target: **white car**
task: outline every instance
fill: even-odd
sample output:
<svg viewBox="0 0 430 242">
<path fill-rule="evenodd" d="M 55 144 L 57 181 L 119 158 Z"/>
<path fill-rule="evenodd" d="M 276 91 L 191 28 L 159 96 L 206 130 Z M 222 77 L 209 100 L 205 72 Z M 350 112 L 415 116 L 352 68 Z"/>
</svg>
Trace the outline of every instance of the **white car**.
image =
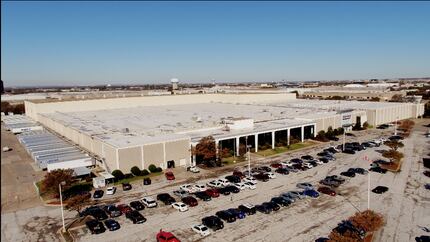
<svg viewBox="0 0 430 242">
<path fill-rule="evenodd" d="M 183 190 L 176 190 L 172 192 L 174 193 L 173 194 L 181 198 L 188 196 L 189 196 L 188 192 L 187 192 Z"/>
<path fill-rule="evenodd" d="M 193 193 L 197 191 L 193 185 L 191 184 L 184 184 L 180 186 L 179 189 L 189 193 Z"/>
<path fill-rule="evenodd" d="M 250 182 L 254 184 L 254 185 L 257 184 L 257 180 L 253 177 L 245 177 L 243 180 L 243 182 Z"/>
<path fill-rule="evenodd" d="M 283 167 L 292 168 L 293 166 L 293 164 L 289 162 L 283 161 L 285 162 L 281 162 L 281 164 Z"/>
<path fill-rule="evenodd" d="M 208 236 L 210 233 L 209 229 L 204 225 L 202 224 L 198 224 L 200 225 L 194 225 L 192 226 L 192 230 L 201 235 L 202 236 Z"/>
<path fill-rule="evenodd" d="M 226 179 L 222 178 L 217 180 L 221 183 L 222 186 L 228 186 L 232 184 Z"/>
<path fill-rule="evenodd" d="M 272 179 L 276 178 L 276 175 L 274 173 L 270 172 L 268 172 L 264 173 L 268 175 L 270 179 Z"/>
<path fill-rule="evenodd" d="M 202 192 L 207 190 L 207 189 L 206 185 L 202 184 L 195 184 L 194 186 L 193 184 L 193 188 L 197 191 L 201 191 Z"/>
<path fill-rule="evenodd" d="M 318 158 L 317 160 L 313 160 L 319 165 L 323 165 L 325 163 L 320 160 Z"/>
<path fill-rule="evenodd" d="M 302 163 L 302 166 L 307 168 L 310 169 L 314 167 L 310 164 L 308 163 Z"/>
<path fill-rule="evenodd" d="M 248 187 L 243 183 L 241 182 L 239 183 L 234 183 L 233 185 L 240 189 L 241 190 L 243 190 Z"/>
<path fill-rule="evenodd" d="M 221 182 L 217 180 L 213 180 L 207 183 L 205 184 L 210 187 L 219 188 L 223 186 Z"/>
<path fill-rule="evenodd" d="M 244 182 L 243 185 L 244 183 L 245 187 L 251 190 L 252 190 L 256 189 L 256 185 L 254 183 L 250 182 Z"/>
<path fill-rule="evenodd" d="M 151 197 L 145 197 L 142 199 L 142 203 L 147 207 L 150 208 L 157 207 L 157 204 L 156 200 Z"/>
<path fill-rule="evenodd" d="M 176 209 L 181 212 L 189 211 L 188 210 L 188 206 L 182 202 L 176 202 L 172 204 L 172 207 Z"/>
<path fill-rule="evenodd" d="M 115 194 L 116 190 L 116 187 L 112 186 L 114 187 L 109 187 L 106 189 L 106 193 L 107 195 L 111 195 Z"/>
</svg>

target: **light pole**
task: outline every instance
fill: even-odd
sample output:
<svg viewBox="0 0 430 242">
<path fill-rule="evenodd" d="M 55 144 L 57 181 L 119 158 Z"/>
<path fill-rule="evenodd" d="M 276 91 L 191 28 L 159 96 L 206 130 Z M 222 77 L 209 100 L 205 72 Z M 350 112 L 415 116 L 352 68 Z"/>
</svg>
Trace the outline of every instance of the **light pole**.
<svg viewBox="0 0 430 242">
<path fill-rule="evenodd" d="M 395 125 L 394 134 L 395 135 L 397 135 L 397 122 L 399 121 L 397 121 L 399 117 L 396 117 Z"/>
<path fill-rule="evenodd" d="M 368 172 L 368 187 L 367 191 L 368 189 L 367 194 L 367 207 L 369 211 L 370 209 L 370 180 L 371 182 L 370 176 L 370 172 Z M 369 160 L 367 156 L 366 156 L 363 158 L 365 161 L 369 161 Z"/>
<path fill-rule="evenodd" d="M 62 191 L 61 186 L 67 184 L 65 183 L 67 182 L 63 181 L 59 183 L 59 188 L 60 198 L 61 212 L 62 220 L 63 232 L 65 232 L 66 231 L 65 226 L 64 215 L 63 206 L 62 195 Z"/>
</svg>

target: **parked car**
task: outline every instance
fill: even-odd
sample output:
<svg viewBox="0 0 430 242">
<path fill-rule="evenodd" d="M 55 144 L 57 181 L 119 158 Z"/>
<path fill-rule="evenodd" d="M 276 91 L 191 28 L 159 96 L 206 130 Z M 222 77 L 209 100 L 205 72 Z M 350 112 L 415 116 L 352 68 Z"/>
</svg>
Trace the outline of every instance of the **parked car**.
<svg viewBox="0 0 430 242">
<path fill-rule="evenodd" d="M 277 169 L 282 167 L 282 164 L 278 163 L 272 163 L 270 166 L 273 168 Z"/>
<path fill-rule="evenodd" d="M 388 187 L 382 186 L 379 186 L 375 187 L 373 190 L 372 188 L 372 192 L 376 193 L 377 194 L 381 194 L 386 192 L 387 190 L 388 192 Z"/>
<path fill-rule="evenodd" d="M 315 198 L 319 197 L 319 193 L 316 191 L 312 189 L 307 189 L 305 190 L 304 190 L 303 194 L 310 197 Z"/>
<path fill-rule="evenodd" d="M 102 190 L 96 190 L 95 192 L 94 190 L 93 198 L 96 199 L 102 198 L 104 194 L 104 191 Z"/>
<path fill-rule="evenodd" d="M 371 171 L 379 173 L 384 174 L 388 171 L 387 170 L 378 166 L 376 167 L 372 167 L 368 170 Z"/>
<path fill-rule="evenodd" d="M 120 224 L 116 221 L 112 219 L 108 219 L 104 221 L 104 224 L 109 231 L 114 231 L 120 229 Z"/>
<path fill-rule="evenodd" d="M 306 196 L 301 193 L 303 192 L 294 191 L 291 191 L 281 194 L 282 197 L 283 195 L 283 197 L 288 199 L 293 202 L 297 200 L 305 198 Z"/>
<path fill-rule="evenodd" d="M 161 201 L 166 205 L 170 205 L 176 202 L 176 200 L 171 196 L 169 195 L 171 194 L 165 193 L 160 193 L 162 194 L 158 194 L 156 198 L 157 198 L 157 200 Z"/>
<path fill-rule="evenodd" d="M 129 183 L 122 183 L 122 185 L 123 191 L 127 191 L 132 189 L 132 185 Z"/>
<path fill-rule="evenodd" d="M 172 207 L 176 209 L 181 212 L 183 212 L 188 211 L 188 207 L 185 203 L 181 202 L 176 202 L 172 204 Z"/>
<path fill-rule="evenodd" d="M 198 173 L 201 171 L 195 166 L 189 166 L 188 168 L 187 166 L 187 171 L 189 171 L 193 173 Z"/>
<path fill-rule="evenodd" d="M 228 175 L 230 176 L 226 176 L 225 179 L 229 181 L 231 183 L 237 183 L 241 182 L 241 178 L 238 176 L 232 175 Z"/>
<path fill-rule="evenodd" d="M 137 210 L 133 210 L 131 211 L 126 213 L 126 218 L 132 221 L 134 225 L 135 224 L 140 224 L 146 222 L 146 218 L 138 211 Z"/>
<path fill-rule="evenodd" d="M 271 179 L 275 179 L 276 177 L 276 175 L 274 173 L 270 172 L 266 172 L 265 174 Z"/>
<path fill-rule="evenodd" d="M 304 183 L 299 183 L 295 186 L 298 188 L 305 189 L 314 189 L 313 185 L 309 183 L 303 182 Z"/>
<path fill-rule="evenodd" d="M 352 223 L 352 222 L 348 220 L 345 220 L 338 224 L 338 226 L 333 230 L 342 235 L 346 233 L 348 231 L 351 233 L 356 234 L 359 238 L 363 239 L 365 235 L 365 231 L 361 228 L 355 227 Z"/>
<path fill-rule="evenodd" d="M 331 196 L 335 196 L 336 194 L 336 192 L 330 188 L 325 186 L 321 186 L 323 187 L 319 187 L 317 191 L 321 193 L 323 193 Z"/>
<path fill-rule="evenodd" d="M 165 173 L 165 176 L 167 180 L 175 180 L 175 176 L 174 176 L 173 172 L 169 171 Z"/>
<path fill-rule="evenodd" d="M 244 203 L 246 204 L 239 205 L 238 208 L 239 209 L 244 212 L 247 214 L 245 215 L 252 215 L 256 213 L 256 209 L 255 206 L 249 203 Z"/>
<path fill-rule="evenodd" d="M 265 182 L 269 181 L 270 177 L 266 174 L 262 173 L 257 173 L 259 174 L 254 175 L 254 178 L 260 181 Z"/>
<path fill-rule="evenodd" d="M 423 236 L 415 237 L 415 241 L 418 242 L 430 242 L 430 236 L 425 235 L 421 235 Z"/>
<path fill-rule="evenodd" d="M 240 189 L 241 190 L 242 190 L 246 189 L 246 185 L 244 183 L 240 182 L 241 183 L 235 183 L 232 185 Z"/>
<path fill-rule="evenodd" d="M 130 207 L 131 207 L 136 210 L 139 211 L 144 210 L 144 206 L 142 202 L 138 201 L 134 201 L 130 202 Z"/>
<path fill-rule="evenodd" d="M 325 242 L 329 241 L 329 238 L 324 237 L 320 237 L 316 239 L 315 242 Z"/>
<path fill-rule="evenodd" d="M 283 175 L 288 175 L 289 174 L 289 170 L 286 168 L 278 168 L 274 171 L 276 172 Z"/>
<path fill-rule="evenodd" d="M 325 157 L 323 157 L 319 158 L 320 161 L 324 163 L 328 163 L 329 161 L 329 159 Z"/>
<path fill-rule="evenodd" d="M 223 185 L 217 180 L 213 180 L 207 183 L 206 184 L 208 187 L 221 188 Z"/>
<path fill-rule="evenodd" d="M 193 187 L 196 192 L 198 192 L 198 191 L 202 192 L 206 191 L 207 187 L 203 184 L 194 184 Z"/>
<path fill-rule="evenodd" d="M 97 220 L 94 219 L 90 220 L 85 223 L 87 227 L 91 232 L 91 234 L 97 234 L 104 233 L 106 230 L 102 222 L 101 222 Z"/>
<path fill-rule="evenodd" d="M 197 225 L 193 225 L 192 227 L 192 230 L 197 233 L 204 237 L 209 235 L 210 233 L 209 229 L 205 225 L 201 224 Z"/>
<path fill-rule="evenodd" d="M 304 167 L 308 169 L 310 169 L 314 167 L 308 162 L 304 162 L 303 164 L 302 162 L 302 167 Z"/>
<path fill-rule="evenodd" d="M 113 187 L 108 187 L 106 190 L 106 194 L 109 195 L 114 195 L 116 191 L 116 187 L 112 186 Z"/>
<path fill-rule="evenodd" d="M 191 196 L 186 196 L 188 197 L 184 197 L 180 200 L 184 203 L 190 207 L 193 207 L 198 205 L 198 203 L 197 199 Z"/>
<path fill-rule="evenodd" d="M 118 206 L 117 204 L 117 208 L 122 212 L 120 213 L 124 214 L 128 212 L 132 211 L 132 209 L 129 205 L 125 204 L 120 204 Z"/>
<path fill-rule="evenodd" d="M 354 172 L 346 171 L 345 172 L 341 172 L 340 175 L 348 177 L 355 177 L 355 173 Z"/>
<path fill-rule="evenodd" d="M 240 171 L 237 171 L 237 170 L 233 172 L 233 175 L 236 176 L 240 177 L 240 179 L 242 179 L 246 176 Z"/>
<path fill-rule="evenodd" d="M 246 217 L 246 213 L 237 208 L 232 208 L 225 210 L 234 216 L 238 219 L 244 219 Z"/>
<path fill-rule="evenodd" d="M 176 190 L 172 192 L 174 193 L 173 194 L 181 198 L 185 197 L 189 195 L 190 194 L 183 190 Z"/>
<path fill-rule="evenodd" d="M 341 152 L 348 154 L 355 154 L 355 151 L 352 149 L 347 148 L 345 149 Z"/>
<path fill-rule="evenodd" d="M 332 154 L 326 151 L 322 151 L 322 152 L 317 153 L 317 156 L 321 156 L 322 157 L 331 155 Z"/>
<path fill-rule="evenodd" d="M 214 231 L 225 228 L 224 227 L 224 224 L 221 219 L 216 216 L 207 216 L 209 217 L 204 217 L 202 220 L 202 224 L 208 227 L 209 228 L 213 229 Z"/>
<path fill-rule="evenodd" d="M 223 185 L 221 186 L 227 186 L 231 185 L 231 182 L 226 179 L 222 178 L 217 180 Z"/>
<path fill-rule="evenodd" d="M 193 194 L 195 195 L 195 196 L 200 199 L 204 201 L 210 201 L 211 199 L 211 197 L 204 192 L 197 192 Z"/>
<path fill-rule="evenodd" d="M 245 182 L 243 183 L 245 187 L 251 190 L 252 190 L 256 189 L 256 185 L 254 183 L 250 182 Z"/>
<path fill-rule="evenodd" d="M 321 179 L 320 184 L 333 187 L 338 187 L 340 186 L 340 182 L 332 179 L 327 179 L 327 178 L 322 180 Z"/>
<path fill-rule="evenodd" d="M 111 204 L 112 205 L 106 205 L 104 208 L 105 211 L 111 218 L 121 216 L 122 214 L 122 213 L 116 206 Z"/>
<path fill-rule="evenodd" d="M 108 216 L 105 211 L 101 208 L 97 206 L 91 206 L 83 210 L 80 214 L 81 217 L 89 215 L 93 217 L 97 220 L 100 221 L 104 220 L 108 218 Z"/>
<path fill-rule="evenodd" d="M 197 191 L 195 187 L 191 184 L 182 184 L 184 185 L 180 185 L 179 188 L 179 189 L 184 191 L 188 193 L 193 193 Z"/>
<path fill-rule="evenodd" d="M 288 206 L 291 204 L 291 200 L 287 199 L 283 198 L 285 197 L 279 196 L 281 197 L 275 197 L 271 199 L 271 202 L 273 202 L 283 207 Z"/>
<path fill-rule="evenodd" d="M 212 188 L 210 189 L 208 189 L 205 191 L 207 195 L 208 195 L 213 198 L 219 197 L 220 193 L 219 193 L 218 189 Z"/>
<path fill-rule="evenodd" d="M 300 158 L 303 160 L 313 160 L 314 158 L 310 155 L 305 155 Z"/>
<path fill-rule="evenodd" d="M 160 230 L 157 234 L 156 237 L 157 242 L 179 242 L 181 241 L 172 234 L 172 233 Z"/>
<path fill-rule="evenodd" d="M 356 173 L 356 174 L 360 174 L 364 175 L 368 173 L 368 171 L 366 169 L 362 168 L 349 168 L 354 170 L 350 170 L 352 171 Z"/>
<path fill-rule="evenodd" d="M 330 175 L 332 176 L 328 176 L 324 179 L 330 179 L 338 182 L 342 184 L 343 183 L 346 181 L 343 177 L 336 175 Z"/>
<path fill-rule="evenodd" d="M 240 191 L 240 189 L 235 186 L 231 185 L 224 188 L 229 189 L 227 190 L 231 192 L 229 193 L 239 193 Z"/>
<path fill-rule="evenodd" d="M 256 210 L 262 213 L 267 214 L 271 213 L 273 210 L 271 206 L 266 203 L 262 203 L 264 204 L 258 205 L 255 206 Z"/>
<path fill-rule="evenodd" d="M 265 204 L 271 208 L 272 210 L 273 211 L 277 211 L 281 208 L 280 207 L 277 203 L 273 202 L 269 201 L 271 202 L 266 202 L 262 204 Z"/>
<path fill-rule="evenodd" d="M 230 188 L 226 187 L 223 187 L 218 189 L 219 193 L 224 195 L 227 196 L 225 195 L 230 195 L 231 191 L 230 192 Z"/>
<path fill-rule="evenodd" d="M 257 180 L 253 177 L 252 176 L 248 176 L 244 178 L 243 181 L 244 182 L 252 182 L 253 184 L 257 184 Z"/>
<path fill-rule="evenodd" d="M 290 163 L 295 163 L 299 164 L 303 163 L 303 160 L 298 158 L 294 158 L 290 160 Z"/>
<path fill-rule="evenodd" d="M 150 185 L 151 183 L 151 179 L 149 178 L 144 178 L 143 181 L 143 185 Z"/>
<path fill-rule="evenodd" d="M 151 208 L 157 207 L 158 204 L 157 204 L 156 200 L 151 197 L 144 197 L 143 199 L 142 197 L 142 202 L 146 207 Z"/>
<path fill-rule="evenodd" d="M 216 216 L 225 221 L 228 223 L 231 223 L 236 221 L 236 216 L 235 216 L 226 210 L 224 210 L 216 212 Z"/>
</svg>

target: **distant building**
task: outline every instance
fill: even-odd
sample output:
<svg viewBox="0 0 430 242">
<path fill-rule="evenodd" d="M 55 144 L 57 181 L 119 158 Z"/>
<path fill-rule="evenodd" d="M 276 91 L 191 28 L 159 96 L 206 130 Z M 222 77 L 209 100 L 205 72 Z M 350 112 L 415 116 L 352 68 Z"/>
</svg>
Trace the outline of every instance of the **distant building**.
<svg viewBox="0 0 430 242">
<path fill-rule="evenodd" d="M 178 90 L 178 86 L 179 80 L 176 78 L 172 78 L 171 81 L 172 86 L 172 90 Z"/>
</svg>

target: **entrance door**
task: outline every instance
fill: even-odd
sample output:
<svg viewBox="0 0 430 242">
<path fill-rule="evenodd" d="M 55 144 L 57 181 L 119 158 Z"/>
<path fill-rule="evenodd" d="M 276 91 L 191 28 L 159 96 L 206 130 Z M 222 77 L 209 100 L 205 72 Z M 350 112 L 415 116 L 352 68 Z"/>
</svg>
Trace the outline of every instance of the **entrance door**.
<svg viewBox="0 0 430 242">
<path fill-rule="evenodd" d="M 175 164 L 174 160 L 171 160 L 167 162 L 167 168 L 175 168 Z"/>
</svg>

